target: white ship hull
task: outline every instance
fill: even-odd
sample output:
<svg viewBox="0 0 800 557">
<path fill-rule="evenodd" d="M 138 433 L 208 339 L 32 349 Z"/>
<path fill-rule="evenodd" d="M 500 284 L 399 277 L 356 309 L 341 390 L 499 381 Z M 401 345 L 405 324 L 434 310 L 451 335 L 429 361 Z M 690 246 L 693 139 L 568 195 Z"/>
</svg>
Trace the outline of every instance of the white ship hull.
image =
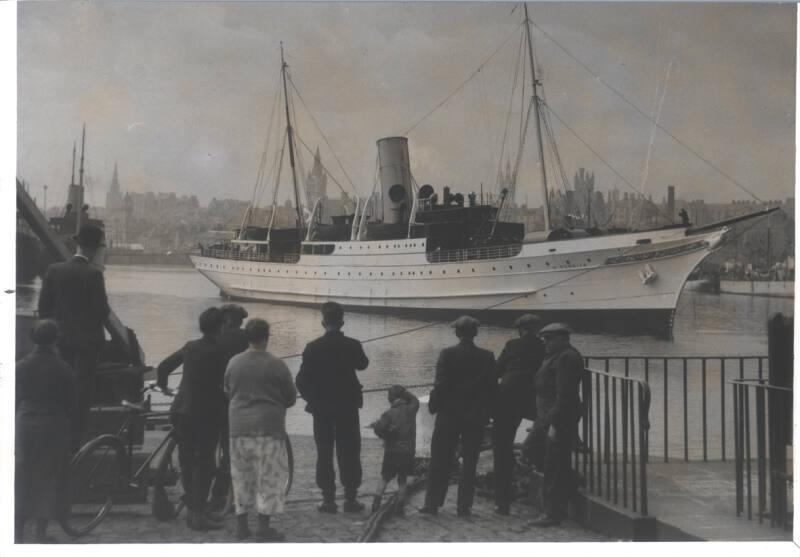
<svg viewBox="0 0 800 557">
<path fill-rule="evenodd" d="M 533 312 L 547 315 L 580 314 L 588 312 L 587 317 L 614 314 L 623 318 L 639 316 L 666 322 L 667 331 L 681 291 L 689 274 L 721 241 L 726 229 L 686 236 L 683 228 L 677 228 L 549 242 L 523 244 L 515 256 L 489 259 L 468 259 L 460 252 L 437 255 L 426 254 L 425 239 L 382 240 L 326 243 L 335 247 L 330 255 L 302 255 L 297 263 L 249 261 L 242 255 L 240 259 L 195 255 L 191 256 L 193 265 L 228 297 L 317 306 L 327 301 L 336 301 L 347 307 L 368 310 L 434 310 L 484 313 Z M 447 262 L 435 262 L 443 258 L 452 260 Z"/>
</svg>

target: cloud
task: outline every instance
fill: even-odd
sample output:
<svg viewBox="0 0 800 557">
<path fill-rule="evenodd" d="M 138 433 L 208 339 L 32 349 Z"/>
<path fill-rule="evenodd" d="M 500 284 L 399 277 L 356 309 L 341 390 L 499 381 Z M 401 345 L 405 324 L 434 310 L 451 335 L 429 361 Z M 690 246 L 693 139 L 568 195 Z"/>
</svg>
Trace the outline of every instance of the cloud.
<svg viewBox="0 0 800 557">
<path fill-rule="evenodd" d="M 33 2 L 19 4 L 19 174 L 34 190 L 48 183 L 51 192 L 68 183 L 72 146 L 86 120 L 88 132 L 87 162 L 100 188 L 110 181 L 114 161 L 119 161 L 121 188 L 196 194 L 204 203 L 213 197 L 250 198 L 279 79 L 281 40 L 295 84 L 361 193 L 366 196 L 373 184 L 377 138 L 402 133 L 451 93 L 510 34 L 517 32 L 479 76 L 410 134 L 412 164 L 419 181 L 471 191 L 495 181 L 507 115 L 512 68 L 519 46 L 521 14 L 506 3 L 375 3 L 137 2 L 111 3 Z M 723 170 L 767 199 L 792 195 L 794 181 L 795 7 L 791 5 L 689 4 L 544 4 L 532 5 L 532 17 L 541 28 L 641 109 L 651 111 L 656 86 L 670 61 L 675 67 L 664 102 L 661 124 Z M 535 29 L 536 46 L 550 106 L 621 174 L 638 184 L 652 125 L 566 55 L 561 48 Z M 745 197 L 743 192 L 660 131 L 654 145 L 648 188 L 656 193 L 675 183 L 680 195 L 720 200 Z M 563 126 L 553 122 L 568 177 L 580 166 L 592 169 L 602 190 L 621 184 L 619 179 Z M 339 167 L 298 100 L 298 130 L 311 149 L 321 146 L 323 161 L 331 170 Z M 529 133 L 524 177 L 532 204 L 538 198 L 535 138 Z M 508 140 L 504 159 L 514 158 L 517 140 Z M 306 169 L 312 158 L 305 152 Z"/>
</svg>

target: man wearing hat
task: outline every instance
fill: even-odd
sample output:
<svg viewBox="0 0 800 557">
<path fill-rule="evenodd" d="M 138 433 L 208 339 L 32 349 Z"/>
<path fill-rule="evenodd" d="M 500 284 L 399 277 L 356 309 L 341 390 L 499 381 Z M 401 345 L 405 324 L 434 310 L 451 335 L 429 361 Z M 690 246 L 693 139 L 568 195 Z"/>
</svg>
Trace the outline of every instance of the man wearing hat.
<svg viewBox="0 0 800 557">
<path fill-rule="evenodd" d="M 575 489 L 576 475 L 570 465 L 570 458 L 578 432 L 577 426 L 580 415 L 579 385 L 584 372 L 583 357 L 570 343 L 570 327 L 562 323 L 552 323 L 541 329 L 540 334 L 544 342 L 547 355 L 535 377 L 537 417 L 532 435 L 543 441 L 544 447 L 543 469 L 544 477 L 542 488 L 545 515 L 529 524 L 543 527 L 557 525 L 566 517 L 569 496 Z"/>
<path fill-rule="evenodd" d="M 497 361 L 496 370 L 499 383 L 493 418 L 492 436 L 494 463 L 495 495 L 496 513 L 502 515 L 509 514 L 510 503 L 513 495 L 512 486 L 514 460 L 513 447 L 517 430 L 523 418 L 533 420 L 536 416 L 534 377 L 545 356 L 544 345 L 537 335 L 540 325 L 539 317 L 532 314 L 524 314 L 514 323 L 520 337 L 508 341 Z"/>
<path fill-rule="evenodd" d="M 424 506 L 419 511 L 424 514 L 436 515 L 444 502 L 456 449 L 461 442 L 462 467 L 457 494 L 457 515 L 463 517 L 470 516 L 473 499 L 476 468 L 484 429 L 490 418 L 492 403 L 497 384 L 494 370 L 495 360 L 492 352 L 475 346 L 474 339 L 478 331 L 479 322 L 472 317 L 462 316 L 452 324 L 460 343 L 441 351 L 437 362 L 434 384 L 429 400 L 429 409 L 436 417 L 431 443 L 431 460 Z"/>
<path fill-rule="evenodd" d="M 57 322 L 59 329 L 57 345 L 61 357 L 72 366 L 76 373 L 78 385 L 78 407 L 77 418 L 72 425 L 72 448 L 77 451 L 88 419 L 89 409 L 95 399 L 95 372 L 99 354 L 104 341 L 103 325 L 110 311 L 107 299 L 102 271 L 91 263 L 103 244 L 103 230 L 96 225 L 88 224 L 82 226 L 74 238 L 77 244 L 77 253 L 67 261 L 50 264 L 43 279 L 38 305 L 39 318 L 51 318 Z"/>
</svg>

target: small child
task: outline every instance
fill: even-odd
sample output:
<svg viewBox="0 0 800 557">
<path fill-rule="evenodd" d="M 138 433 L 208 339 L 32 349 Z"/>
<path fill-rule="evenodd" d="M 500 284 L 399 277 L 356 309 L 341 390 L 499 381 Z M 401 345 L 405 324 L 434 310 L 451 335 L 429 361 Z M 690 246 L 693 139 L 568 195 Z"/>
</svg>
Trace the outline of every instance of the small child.
<svg viewBox="0 0 800 557">
<path fill-rule="evenodd" d="M 382 482 L 372 504 L 372 513 L 376 512 L 381 504 L 382 497 L 389 482 L 396 476 L 398 484 L 398 501 L 396 509 L 396 514 L 403 517 L 406 493 L 406 484 L 407 476 L 413 472 L 416 438 L 416 415 L 419 408 L 419 402 L 417 398 L 402 386 L 394 385 L 388 391 L 388 399 L 391 406 L 379 419 L 368 426 L 372 428 L 377 436 L 384 441 L 384 456 L 381 471 Z"/>
</svg>

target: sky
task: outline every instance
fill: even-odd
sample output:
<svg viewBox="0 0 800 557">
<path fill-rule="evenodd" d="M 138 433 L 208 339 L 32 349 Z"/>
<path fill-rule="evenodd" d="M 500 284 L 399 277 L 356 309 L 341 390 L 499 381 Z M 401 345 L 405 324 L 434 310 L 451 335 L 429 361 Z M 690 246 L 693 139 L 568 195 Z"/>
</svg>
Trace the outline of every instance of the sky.
<svg viewBox="0 0 800 557">
<path fill-rule="evenodd" d="M 18 5 L 18 102 L 17 175 L 41 201 L 44 184 L 48 184 L 48 205 L 63 203 L 70 177 L 72 148 L 87 123 L 86 168 L 92 183 L 86 200 L 102 206 L 116 161 L 123 191 L 168 191 L 197 196 L 204 205 L 213 197 L 251 199 L 280 78 L 280 44 L 282 40 L 291 75 L 303 102 L 295 97 L 297 133 L 311 150 L 320 147 L 323 162 L 347 191 L 353 191 L 326 143 L 326 137 L 360 195 L 368 195 L 374 183 L 378 138 L 404 134 L 453 92 L 452 97 L 408 133 L 412 172 L 417 182 L 464 192 L 495 188 L 498 166 L 516 160 L 522 100 L 510 97 L 522 31 L 522 10 L 506 3 L 386 3 L 132 2 L 25 2 Z M 794 4 L 698 4 L 530 3 L 534 46 L 559 152 L 568 178 L 582 167 L 595 173 L 597 189 L 645 193 L 660 201 L 671 184 L 680 198 L 722 202 L 734 199 L 784 199 L 794 192 L 795 57 L 796 17 Z M 542 198 L 534 125 L 530 123 L 519 173 L 517 201 L 539 206 Z M 288 172 L 284 172 L 280 198 L 289 196 Z M 300 145 L 305 171 L 311 168 L 311 155 Z M 530 75 L 517 76 L 530 94 Z M 329 192 L 336 197 L 338 187 L 329 179 Z M 501 159 L 507 121 L 510 133 Z M 680 142 L 654 127 L 654 120 Z"/>
</svg>

